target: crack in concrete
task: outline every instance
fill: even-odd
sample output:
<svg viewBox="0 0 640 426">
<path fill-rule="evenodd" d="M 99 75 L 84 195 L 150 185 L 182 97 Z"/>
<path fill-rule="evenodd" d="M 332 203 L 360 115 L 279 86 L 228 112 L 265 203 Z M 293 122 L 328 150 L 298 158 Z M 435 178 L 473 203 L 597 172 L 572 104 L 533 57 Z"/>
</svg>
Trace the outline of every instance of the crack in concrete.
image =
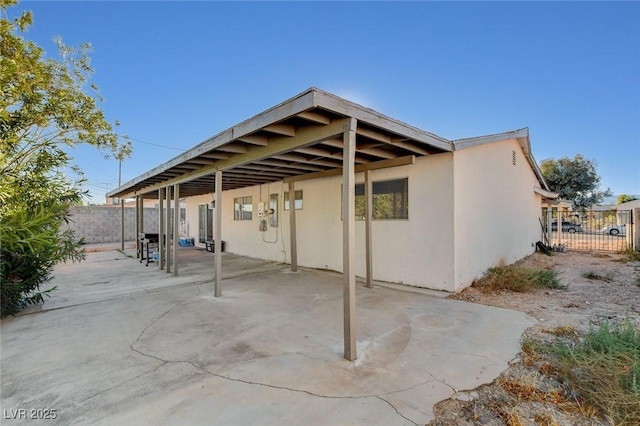
<svg viewBox="0 0 640 426">
<path fill-rule="evenodd" d="M 404 415 L 389 401 L 379 395 L 345 396 L 325 395 L 302 389 L 299 389 L 259 382 L 236 378 L 213 372 L 205 367 L 201 366 L 190 360 L 168 360 L 149 354 L 143 352 L 134 348 L 132 343 L 131 349 L 141 355 L 160 361 L 162 364 L 150 372 L 153 372 L 169 364 L 176 363 L 186 363 L 190 365 L 195 369 L 217 378 L 228 381 L 246 384 L 248 385 L 265 387 L 273 389 L 305 394 L 314 397 L 326 399 L 369 399 L 373 398 L 381 400 L 391 407 L 398 415 L 407 421 L 417 426 L 418 424 Z M 430 381 L 404 389 L 383 394 L 380 395 L 386 395 L 397 392 L 401 392 L 405 390 L 409 390 L 430 382 Z M 99 393 L 101 393 L 111 390 L 117 386 L 114 387 Z"/>
<path fill-rule="evenodd" d="M 393 408 L 396 413 L 401 417 L 411 423 L 417 426 L 418 424 L 419 423 L 415 422 L 404 415 L 389 401 L 379 396 L 376 396 L 376 398 L 383 401 L 388 404 L 391 408 Z"/>
<path fill-rule="evenodd" d="M 149 372 L 144 373 L 120 384 L 112 387 L 86 399 L 89 399 L 101 394 L 107 392 L 147 374 L 152 373 L 169 364 L 176 363 L 186 363 L 190 365 L 195 369 L 223 380 L 255 386 L 259 386 L 292 392 L 306 394 L 314 397 L 326 399 L 353 399 L 374 398 L 383 401 L 388 405 L 401 417 L 405 420 L 417 426 L 418 424 L 401 413 L 392 403 L 381 396 L 410 390 L 431 382 L 431 380 L 411 386 L 407 388 L 380 394 L 353 396 L 348 395 L 344 396 L 326 395 L 321 394 L 302 389 L 299 389 L 236 378 L 213 372 L 205 367 L 201 366 L 190 360 L 168 360 L 142 351 L 134 347 L 139 341 L 148 329 L 158 322 L 181 304 L 187 301 L 183 301 L 176 304 L 155 319 L 144 328 L 136 339 L 130 346 L 131 350 L 143 356 L 159 361 L 161 364 Z M 233 335 L 240 334 L 247 329 L 243 329 Z M 429 373 L 434 380 L 438 381 L 434 376 Z M 247 328 L 248 329 L 255 327 L 255 325 Z"/>
<path fill-rule="evenodd" d="M 454 393 L 457 393 L 459 391 L 455 387 L 449 384 L 443 379 L 439 379 L 429 372 L 427 372 L 434 380 L 446 386 L 451 389 Z"/>
<path fill-rule="evenodd" d="M 446 386 L 451 389 L 454 393 L 458 393 L 458 389 L 448 383 L 443 379 L 441 379 L 437 377 L 430 372 L 412 363 L 409 363 L 412 367 L 430 376 L 436 381 Z M 426 381 L 428 382 L 422 383 L 425 384 L 431 381 Z"/>
<path fill-rule="evenodd" d="M 177 303 L 170 308 L 151 322 L 146 326 L 144 328 L 140 333 L 133 343 L 130 346 L 133 350 L 142 354 L 143 355 L 150 356 L 136 350 L 133 347 L 142 337 L 148 329 L 159 321 L 167 315 L 173 310 L 179 306 L 185 303 L 188 299 Z"/>
</svg>

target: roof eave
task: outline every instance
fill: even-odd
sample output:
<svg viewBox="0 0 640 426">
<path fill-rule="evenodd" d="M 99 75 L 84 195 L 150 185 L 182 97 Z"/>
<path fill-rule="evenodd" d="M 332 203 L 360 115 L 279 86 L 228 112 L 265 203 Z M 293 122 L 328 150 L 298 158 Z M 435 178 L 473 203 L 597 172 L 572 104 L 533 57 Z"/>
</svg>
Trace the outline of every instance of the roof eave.
<svg viewBox="0 0 640 426">
<path fill-rule="evenodd" d="M 524 128 L 501 133 L 482 136 L 470 138 L 460 139 L 452 141 L 453 146 L 455 151 L 481 145 L 510 139 L 516 139 L 521 147 L 523 153 L 540 184 L 544 190 L 549 191 L 551 190 L 545 180 L 543 175 L 532 153 L 528 126 Z"/>
</svg>

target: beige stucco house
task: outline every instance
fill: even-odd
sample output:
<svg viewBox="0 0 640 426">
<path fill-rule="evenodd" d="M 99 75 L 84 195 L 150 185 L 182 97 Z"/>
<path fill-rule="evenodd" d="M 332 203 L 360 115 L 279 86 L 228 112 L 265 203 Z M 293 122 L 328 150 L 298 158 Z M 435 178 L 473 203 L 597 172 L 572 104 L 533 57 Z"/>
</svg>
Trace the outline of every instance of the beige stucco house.
<svg viewBox="0 0 640 426">
<path fill-rule="evenodd" d="M 292 256 L 288 193 L 289 180 L 295 181 L 295 203 L 297 265 L 343 271 L 342 238 L 342 174 L 343 150 L 342 129 L 311 144 L 287 145 L 286 141 L 308 130 L 306 126 L 322 128 L 347 115 L 355 116 L 355 182 L 354 265 L 357 276 L 366 276 L 366 252 L 363 187 L 367 165 L 372 186 L 371 257 L 373 279 L 454 292 L 466 287 L 489 267 L 501 263 L 510 263 L 534 251 L 534 244 L 541 239 L 539 220 L 541 201 L 553 198 L 532 155 L 528 129 L 453 141 L 425 132 L 323 91 L 312 88 L 281 104 L 217 135 L 183 154 L 111 192 L 108 196 L 157 199 L 159 189 L 181 182 L 180 196 L 186 206 L 186 237 L 203 247 L 206 240 L 217 237 L 214 202 L 216 165 L 236 156 L 245 156 L 253 150 L 272 148 L 269 152 L 223 174 L 221 232 L 226 251 L 290 264 Z M 376 205 L 390 200 L 394 203 L 392 211 L 382 213 Z M 315 99 L 316 104 L 298 106 L 304 98 Z M 209 167 L 209 174 L 192 172 Z M 260 121 L 260 125 L 245 129 L 253 121 Z M 278 117 L 265 118 L 279 110 Z"/>
<path fill-rule="evenodd" d="M 202 142 L 186 152 L 108 193 L 108 197 L 136 197 L 141 206 L 146 199 L 158 199 L 161 206 L 180 199 L 187 208 L 182 219 L 174 208 L 173 249 L 160 246 L 161 266 L 178 273 L 180 236 L 203 248 L 208 239 L 215 239 L 215 253 L 221 253 L 223 240 L 228 252 L 290 264 L 293 271 L 299 266 L 330 269 L 344 273 L 345 358 L 355 359 L 355 276 L 364 277 L 368 286 L 376 280 L 454 292 L 468 286 L 489 267 L 502 263 L 509 264 L 531 253 L 541 237 L 539 218 L 542 200 L 553 198 L 532 155 L 528 129 L 452 141 L 419 129 L 319 89 L 311 88 Z M 221 296 L 222 256 L 215 255 L 215 296 Z M 167 219 L 159 209 L 161 228 L 149 231 L 138 221 L 136 229 L 167 234 Z"/>
</svg>

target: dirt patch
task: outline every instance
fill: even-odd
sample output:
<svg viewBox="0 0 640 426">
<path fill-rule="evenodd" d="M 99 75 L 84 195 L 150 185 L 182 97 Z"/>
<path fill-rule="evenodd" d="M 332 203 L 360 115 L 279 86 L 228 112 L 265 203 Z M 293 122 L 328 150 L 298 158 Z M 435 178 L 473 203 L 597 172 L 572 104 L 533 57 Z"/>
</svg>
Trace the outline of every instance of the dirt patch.
<svg viewBox="0 0 640 426">
<path fill-rule="evenodd" d="M 532 343 L 550 341 L 563 334 L 578 336 L 606 322 L 632 320 L 640 327 L 640 262 L 622 263 L 623 257 L 616 254 L 567 252 L 547 256 L 535 253 L 519 263 L 525 266 L 559 271 L 561 283 L 566 287 L 561 290 L 537 290 L 525 293 L 499 292 L 487 294 L 472 287 L 450 297 L 459 300 L 522 311 L 538 320 L 538 324 L 528 329 L 523 337 L 523 341 Z M 434 408 L 436 419 L 428 424 L 433 426 L 456 425 L 579 425 L 610 424 L 606 419 L 599 418 L 596 410 L 579 404 L 580 400 L 562 383 L 555 377 L 553 365 L 533 351 L 528 352 L 526 342 L 522 352 L 510 363 L 510 367 L 494 382 L 469 391 L 459 392 L 452 398 L 438 403 Z"/>
</svg>

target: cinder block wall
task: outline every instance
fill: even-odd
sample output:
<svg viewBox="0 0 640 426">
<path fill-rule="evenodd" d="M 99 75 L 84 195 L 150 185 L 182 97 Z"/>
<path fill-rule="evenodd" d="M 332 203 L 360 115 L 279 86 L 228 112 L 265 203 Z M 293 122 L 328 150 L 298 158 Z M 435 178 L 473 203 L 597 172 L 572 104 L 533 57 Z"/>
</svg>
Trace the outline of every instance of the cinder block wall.
<svg viewBox="0 0 640 426">
<path fill-rule="evenodd" d="M 70 211 L 71 216 L 69 224 L 63 223 L 60 230 L 73 229 L 78 237 L 84 237 L 86 243 L 120 242 L 120 229 L 121 213 L 121 207 L 93 206 L 71 206 Z M 158 233 L 158 210 L 155 208 L 144 208 L 144 232 L 154 233 Z M 135 208 L 125 208 L 125 241 L 133 241 L 136 239 L 135 232 Z"/>
</svg>

